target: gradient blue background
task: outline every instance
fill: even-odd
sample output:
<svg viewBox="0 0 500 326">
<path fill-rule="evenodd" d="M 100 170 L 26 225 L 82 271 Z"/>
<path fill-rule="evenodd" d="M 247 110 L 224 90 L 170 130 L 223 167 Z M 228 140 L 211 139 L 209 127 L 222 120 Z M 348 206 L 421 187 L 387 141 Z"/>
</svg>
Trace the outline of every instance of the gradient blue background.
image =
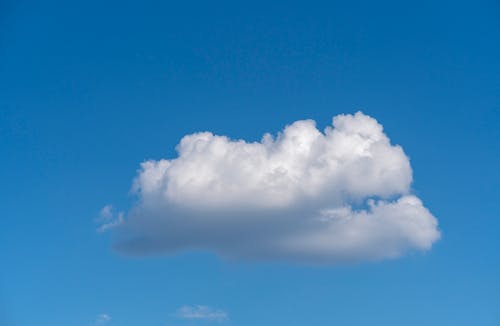
<svg viewBox="0 0 500 326">
<path fill-rule="evenodd" d="M 240 2 L 90 1 L 46 1 L 2 0 L 0 8 L 0 325 L 45 326 L 92 325 L 97 314 L 108 313 L 116 326 L 196 325 L 205 323 L 185 322 L 172 315 L 182 305 L 203 304 L 229 312 L 228 325 L 454 325 L 500 325 L 500 212 L 499 208 L 500 46 L 500 4 L 495 1 L 387 1 L 311 2 Z M 321 128 L 331 123 L 332 116 L 359 110 L 378 119 L 394 143 L 401 144 L 412 161 L 415 191 L 439 220 L 443 237 L 430 252 L 413 254 L 398 260 L 336 267 L 314 267 L 295 264 L 226 262 L 209 253 L 183 253 L 173 256 L 132 259 L 113 253 L 109 234 L 96 234 L 94 220 L 102 206 L 109 203 L 126 210 L 134 200 L 127 194 L 140 161 L 175 156 L 174 146 L 184 134 L 203 130 L 256 141 L 265 132 L 276 132 L 296 119 L 313 118 Z"/>
</svg>

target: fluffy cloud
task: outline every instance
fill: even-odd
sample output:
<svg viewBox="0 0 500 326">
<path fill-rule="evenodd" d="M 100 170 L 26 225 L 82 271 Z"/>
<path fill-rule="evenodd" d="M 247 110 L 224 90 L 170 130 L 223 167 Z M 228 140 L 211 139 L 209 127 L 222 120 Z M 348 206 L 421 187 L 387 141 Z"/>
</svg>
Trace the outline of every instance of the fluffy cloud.
<svg viewBox="0 0 500 326">
<path fill-rule="evenodd" d="M 227 313 L 221 310 L 216 310 L 211 308 L 207 306 L 199 305 L 194 306 L 184 306 L 178 309 L 176 316 L 183 319 L 197 320 L 216 321 L 225 321 L 228 317 Z"/>
<path fill-rule="evenodd" d="M 116 246 L 121 251 L 133 254 L 142 254 L 193 249 L 210 250 L 228 258 L 269 259 L 331 263 L 399 257 L 411 249 L 428 250 L 440 235 L 435 218 L 410 191 L 412 172 L 409 160 L 400 146 L 391 144 L 382 127 L 375 119 L 359 112 L 353 115 L 339 115 L 333 118 L 333 125 L 320 132 L 312 120 L 295 121 L 275 137 L 266 133 L 260 142 L 247 142 L 205 132 L 184 136 L 177 147 L 178 157 L 173 159 L 150 160 L 142 163 L 132 188 L 139 199 L 128 214 L 126 222 L 121 221 L 118 230 L 121 237 Z"/>
</svg>

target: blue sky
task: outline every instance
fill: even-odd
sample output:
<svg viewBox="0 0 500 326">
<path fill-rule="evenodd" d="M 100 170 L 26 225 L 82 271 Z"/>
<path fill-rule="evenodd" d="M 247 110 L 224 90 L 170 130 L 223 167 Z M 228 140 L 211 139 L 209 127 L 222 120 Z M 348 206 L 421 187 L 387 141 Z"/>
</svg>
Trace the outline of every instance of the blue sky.
<svg viewBox="0 0 500 326">
<path fill-rule="evenodd" d="M 498 195 L 499 176 L 500 6 L 494 1 L 420 2 L 412 5 L 386 1 L 379 2 L 281 3 L 190 2 L 179 4 L 156 1 L 128 2 L 6 1 L 0 4 L 0 168 L 2 216 L 0 220 L 0 325 L 38 326 L 77 325 L 311 325 L 500 325 L 500 250 Z M 415 251 L 397 259 L 318 266 L 294 261 L 255 261 L 222 259 L 210 250 L 186 251 L 133 258 L 113 250 L 114 234 L 96 232 L 96 218 L 107 203 L 127 212 L 135 203 L 129 191 L 142 161 L 176 157 L 175 147 L 184 135 L 206 130 L 235 139 L 258 141 L 266 131 L 275 134 L 294 121 L 313 118 L 321 130 L 338 114 L 353 114 L 359 110 L 377 119 L 393 143 L 402 145 L 414 171 L 411 192 L 420 198 L 439 222 L 441 237 L 427 252 Z M 225 318 L 187 318 L 185 311 L 226 314 Z"/>
</svg>

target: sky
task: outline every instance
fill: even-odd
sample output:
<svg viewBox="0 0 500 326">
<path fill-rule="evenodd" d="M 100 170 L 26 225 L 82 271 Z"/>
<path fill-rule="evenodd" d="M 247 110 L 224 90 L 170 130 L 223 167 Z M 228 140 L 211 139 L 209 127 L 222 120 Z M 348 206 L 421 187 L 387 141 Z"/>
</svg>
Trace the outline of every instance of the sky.
<svg viewBox="0 0 500 326">
<path fill-rule="evenodd" d="M 500 325 L 500 211 L 498 207 L 500 152 L 500 7 L 497 1 L 422 1 L 412 4 L 395 1 L 255 2 L 51 1 L 0 1 L 0 195 L 0 326 L 104 326 L 263 325 Z"/>
</svg>

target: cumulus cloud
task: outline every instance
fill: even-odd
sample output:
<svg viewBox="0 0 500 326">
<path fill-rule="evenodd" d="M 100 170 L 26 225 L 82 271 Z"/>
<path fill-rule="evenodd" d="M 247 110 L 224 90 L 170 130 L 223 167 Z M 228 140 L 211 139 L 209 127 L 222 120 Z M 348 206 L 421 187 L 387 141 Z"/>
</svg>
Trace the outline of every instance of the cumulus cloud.
<svg viewBox="0 0 500 326">
<path fill-rule="evenodd" d="M 211 308 L 207 306 L 199 305 L 193 306 L 183 306 L 179 308 L 176 315 L 180 318 L 184 319 L 195 320 L 218 321 L 223 321 L 228 318 L 228 314 L 222 310 L 218 310 Z"/>
<path fill-rule="evenodd" d="M 360 112 L 353 115 L 339 115 L 333 118 L 333 124 L 321 132 L 312 120 L 297 121 L 287 126 L 278 135 L 265 134 L 260 142 L 248 142 L 203 132 L 186 135 L 177 146 L 178 158 L 143 161 L 133 185 L 138 201 L 117 228 L 120 239 L 115 246 L 124 253 L 141 254 L 197 249 L 214 251 L 225 257 L 239 259 L 279 259 L 323 263 L 368 260 L 398 257 L 410 250 L 428 250 L 440 236 L 435 218 L 417 197 L 411 193 L 412 171 L 408 158 L 400 146 L 391 144 L 381 125 L 374 119 Z"/>
</svg>

